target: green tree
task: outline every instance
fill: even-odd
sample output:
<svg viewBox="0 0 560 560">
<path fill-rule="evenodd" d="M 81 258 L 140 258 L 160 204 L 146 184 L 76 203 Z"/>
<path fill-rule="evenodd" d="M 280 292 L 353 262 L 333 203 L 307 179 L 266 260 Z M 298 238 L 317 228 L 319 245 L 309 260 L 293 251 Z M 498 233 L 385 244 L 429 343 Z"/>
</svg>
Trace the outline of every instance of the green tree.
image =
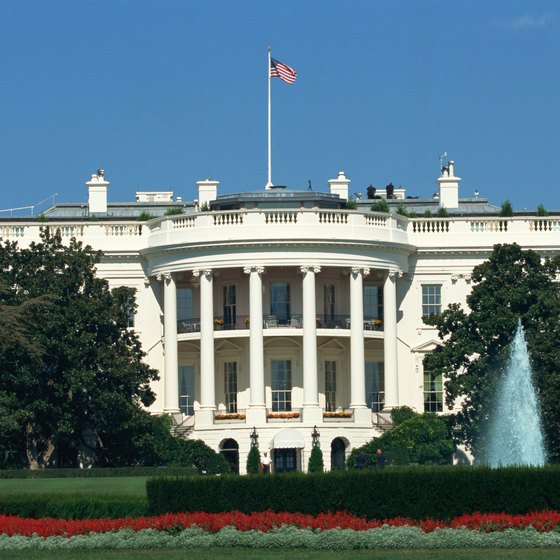
<svg viewBox="0 0 560 560">
<path fill-rule="evenodd" d="M 505 200 L 502 205 L 501 208 L 499 215 L 502 217 L 509 217 L 513 216 L 513 208 L 511 203 L 509 200 Z"/>
<path fill-rule="evenodd" d="M 41 233 L 41 241 L 21 249 L 13 242 L 0 243 L 0 284 L 7 288 L 2 295 L 2 305 L 12 310 L 25 309 L 25 321 L 20 332 L 10 330 L 10 323 L 0 325 L 1 338 L 22 337 L 27 345 L 17 350 L 11 345 L 0 345 L 0 393 L 4 395 L 1 405 L 4 414 L 11 414 L 25 463 L 31 468 L 44 468 L 55 460 L 59 464 L 75 461 L 79 450 L 89 449 L 103 458 L 109 447 L 126 443 L 113 437 L 128 423 L 131 431 L 149 421 L 149 414 L 141 407 L 150 405 L 154 399 L 149 383 L 157 377 L 157 372 L 142 362 L 143 354 L 135 332 L 127 328 L 131 310 L 134 306 L 134 291 L 126 287 L 109 290 L 107 282 L 96 277 L 94 268 L 102 256 L 72 239 L 67 245 L 63 244 L 59 233 L 51 234 L 46 227 Z"/>
<path fill-rule="evenodd" d="M 536 210 L 536 215 L 539 216 L 548 216 L 549 214 L 549 213 L 545 208 L 543 204 L 539 204 Z"/>
<path fill-rule="evenodd" d="M 560 345 L 560 285 L 556 280 L 560 267 L 560 259 L 542 259 L 535 251 L 524 251 L 516 244 L 495 246 L 489 260 L 474 268 L 472 276 L 473 288 L 467 299 L 468 313 L 458 304 L 452 304 L 443 313 L 424 319 L 427 323 L 437 327 L 443 344 L 425 358 L 426 366 L 433 371 L 441 371 L 446 381 L 446 400 L 449 407 L 458 402 L 461 408 L 456 416 L 455 435 L 458 440 L 467 444 L 476 454 L 483 450 L 485 426 L 491 409 L 497 381 L 507 365 L 508 347 L 520 319 L 525 329 L 536 384 L 539 394 L 549 460 L 560 460 L 560 405 L 557 398 L 560 393 Z"/>
</svg>

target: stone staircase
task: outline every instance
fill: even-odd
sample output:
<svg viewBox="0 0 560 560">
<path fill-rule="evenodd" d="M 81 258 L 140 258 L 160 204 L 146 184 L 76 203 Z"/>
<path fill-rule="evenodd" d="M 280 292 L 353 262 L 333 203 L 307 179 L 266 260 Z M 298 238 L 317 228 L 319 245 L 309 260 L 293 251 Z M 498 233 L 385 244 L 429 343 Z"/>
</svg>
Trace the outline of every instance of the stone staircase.
<svg viewBox="0 0 560 560">
<path fill-rule="evenodd" d="M 194 416 L 186 416 L 179 412 L 180 413 L 172 413 L 172 421 L 171 434 L 175 437 L 186 439 L 190 433 L 194 428 Z"/>
</svg>

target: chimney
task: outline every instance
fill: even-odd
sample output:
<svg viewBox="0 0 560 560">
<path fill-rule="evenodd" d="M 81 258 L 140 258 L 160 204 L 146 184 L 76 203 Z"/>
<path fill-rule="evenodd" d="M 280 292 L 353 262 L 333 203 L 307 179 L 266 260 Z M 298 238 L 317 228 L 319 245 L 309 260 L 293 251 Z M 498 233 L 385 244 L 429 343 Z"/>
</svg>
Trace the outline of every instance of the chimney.
<svg viewBox="0 0 560 560">
<path fill-rule="evenodd" d="M 340 171 L 336 179 L 332 179 L 328 181 L 329 189 L 331 194 L 338 194 L 341 199 L 348 200 L 348 192 L 350 180 L 345 177 L 344 171 Z"/>
<path fill-rule="evenodd" d="M 442 167 L 442 173 L 437 181 L 439 185 L 439 206 L 447 209 L 458 208 L 459 204 L 458 202 L 459 198 L 458 195 L 460 178 L 454 175 L 454 161 L 449 161 L 447 166 Z"/>
<path fill-rule="evenodd" d="M 198 200 L 199 208 L 205 205 L 205 204 L 209 206 L 211 201 L 216 200 L 219 181 L 212 181 L 210 177 L 205 180 L 199 181 L 197 182 L 198 190 Z"/>
<path fill-rule="evenodd" d="M 105 180 L 104 171 L 103 169 L 98 169 L 97 173 L 92 175 L 90 181 L 86 182 L 86 185 L 88 189 L 88 206 L 90 214 L 107 213 L 107 193 L 109 182 Z"/>
</svg>

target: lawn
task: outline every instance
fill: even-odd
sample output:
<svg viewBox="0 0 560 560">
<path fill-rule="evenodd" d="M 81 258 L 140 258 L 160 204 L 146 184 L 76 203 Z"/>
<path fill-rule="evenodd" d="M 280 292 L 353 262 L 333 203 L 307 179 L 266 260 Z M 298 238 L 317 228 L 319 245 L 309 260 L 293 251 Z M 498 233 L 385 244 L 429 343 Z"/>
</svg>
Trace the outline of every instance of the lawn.
<svg viewBox="0 0 560 560">
<path fill-rule="evenodd" d="M 11 494 L 60 494 L 75 495 L 79 494 L 125 496 L 133 496 L 146 497 L 146 481 L 148 477 L 142 476 L 132 477 L 60 478 L 26 479 L 0 479 L 0 499 Z"/>
<path fill-rule="evenodd" d="M 346 551 L 334 552 L 330 551 L 284 550 L 273 551 L 259 550 L 214 548 L 208 550 L 186 549 L 134 550 L 118 551 L 84 552 L 72 551 L 72 559 L 83 560 L 211 560 L 224 557 L 230 560 L 284 560 L 288 553 L 291 560 L 449 560 L 482 560 L 486 559 L 499 560 L 550 560 L 558 558 L 558 550 L 538 550 L 532 549 L 504 550 L 500 549 L 462 550 L 440 550 Z M 61 551 L 20 551 L 8 552 L 2 551 L 2 560 L 61 560 Z"/>
</svg>

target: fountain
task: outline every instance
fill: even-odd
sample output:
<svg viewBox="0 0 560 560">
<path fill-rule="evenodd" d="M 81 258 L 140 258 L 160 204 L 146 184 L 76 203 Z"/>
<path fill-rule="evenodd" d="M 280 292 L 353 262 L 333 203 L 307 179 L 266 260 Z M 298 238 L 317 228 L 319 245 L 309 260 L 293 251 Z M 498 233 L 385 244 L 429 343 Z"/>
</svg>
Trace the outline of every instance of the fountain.
<svg viewBox="0 0 560 560">
<path fill-rule="evenodd" d="M 514 338 L 511 344 L 508 365 L 504 377 L 500 380 L 496 396 L 496 404 L 493 417 L 490 418 L 487 445 L 484 462 L 493 467 L 517 465 L 542 466 L 545 462 L 544 442 L 537 397 L 533 383 L 528 350 L 522 325 L 520 320 Z"/>
</svg>

